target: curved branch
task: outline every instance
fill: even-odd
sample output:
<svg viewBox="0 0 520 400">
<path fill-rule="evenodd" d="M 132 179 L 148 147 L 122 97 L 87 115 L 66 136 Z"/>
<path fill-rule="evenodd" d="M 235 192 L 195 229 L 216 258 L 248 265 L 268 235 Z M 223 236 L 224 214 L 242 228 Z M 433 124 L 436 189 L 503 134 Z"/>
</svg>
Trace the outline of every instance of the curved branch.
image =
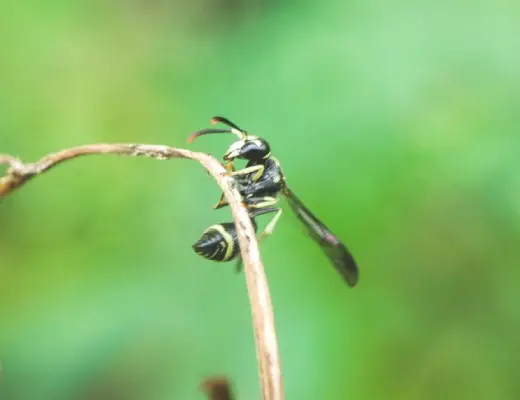
<svg viewBox="0 0 520 400">
<path fill-rule="evenodd" d="M 0 154 L 0 165 L 8 165 L 7 174 L 0 179 L 0 198 L 9 194 L 36 176 L 45 172 L 63 162 L 80 156 L 100 154 L 111 154 L 133 156 L 145 156 L 160 160 L 165 160 L 173 158 L 185 158 L 198 161 L 214 178 L 220 187 L 230 205 L 237 231 L 244 266 L 252 316 L 260 380 L 263 399 L 270 400 L 283 400 L 283 392 L 280 361 L 271 302 L 267 281 L 261 260 L 254 230 L 247 212 L 241 201 L 241 196 L 233 184 L 233 180 L 225 175 L 225 169 L 218 160 L 207 154 L 160 145 L 134 144 L 93 144 L 70 148 L 59 152 L 50 154 L 45 156 L 35 163 L 24 163 L 16 157 Z"/>
</svg>

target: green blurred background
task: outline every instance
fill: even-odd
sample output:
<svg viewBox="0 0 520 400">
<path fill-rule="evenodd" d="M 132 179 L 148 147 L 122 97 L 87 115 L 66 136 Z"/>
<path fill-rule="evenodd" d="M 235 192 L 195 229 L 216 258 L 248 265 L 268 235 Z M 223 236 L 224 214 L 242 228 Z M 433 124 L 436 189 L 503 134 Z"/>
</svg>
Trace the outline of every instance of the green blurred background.
<svg viewBox="0 0 520 400">
<path fill-rule="evenodd" d="M 520 337 L 520 158 L 520 3 L 513 1 L 348 1 L 196 0 L 70 1 L 3 0 L 0 15 L 0 151 L 32 161 L 49 152 L 76 145 L 97 142 L 158 143 L 185 147 L 189 132 L 209 126 L 209 117 L 222 114 L 269 141 L 276 156 L 282 161 L 291 189 L 350 246 L 362 269 L 358 288 L 348 289 L 287 208 L 274 235 L 261 247 L 273 297 L 287 399 L 519 399 Z M 219 195 L 217 186 L 198 164 L 184 160 L 166 161 L 108 156 L 77 159 L 33 181 L 0 203 L 0 398 L 8 400 L 165 399 L 204 399 L 197 385 L 209 374 L 229 375 L 239 399 L 260 399 L 255 354 L 244 276 L 234 274 L 234 264 L 217 264 L 198 257 L 190 247 L 208 225 L 231 220 L 229 210 L 211 210 Z M 230 135 L 202 138 L 188 148 L 222 155 L 233 139 Z"/>
</svg>

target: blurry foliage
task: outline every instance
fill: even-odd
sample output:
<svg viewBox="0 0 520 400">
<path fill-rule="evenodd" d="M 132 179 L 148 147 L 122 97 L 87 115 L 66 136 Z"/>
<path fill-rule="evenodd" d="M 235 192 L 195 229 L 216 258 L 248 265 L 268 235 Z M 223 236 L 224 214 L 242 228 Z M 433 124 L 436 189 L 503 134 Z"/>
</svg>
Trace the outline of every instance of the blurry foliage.
<svg viewBox="0 0 520 400">
<path fill-rule="evenodd" d="M 274 235 L 262 247 L 274 301 L 288 399 L 520 399 L 518 378 L 520 317 L 519 273 L 520 197 L 519 127 L 520 56 L 520 6 L 513 1 L 449 2 L 378 1 L 282 2 L 251 0 L 37 2 L 6 0 L 0 14 L 0 150 L 30 160 L 64 147 L 93 142 L 149 142 L 183 146 L 190 131 L 207 126 L 209 117 L 221 113 L 268 140 L 283 165 L 291 188 L 347 243 L 359 261 L 361 276 L 358 288 L 349 291 L 287 209 Z M 163 162 L 106 156 L 76 160 L 39 178 L 0 203 L 0 398 L 9 400 L 110 399 L 203 399 L 198 383 L 207 375 L 222 374 L 231 377 L 239 399 L 259 398 L 253 339 L 243 276 L 235 274 L 233 265 L 210 263 L 196 256 L 189 246 L 209 224 L 231 220 L 228 210 L 211 211 L 219 193 L 214 183 L 197 164 L 182 160 Z M 233 138 L 222 136 L 202 139 L 191 148 L 221 155 Z"/>
</svg>

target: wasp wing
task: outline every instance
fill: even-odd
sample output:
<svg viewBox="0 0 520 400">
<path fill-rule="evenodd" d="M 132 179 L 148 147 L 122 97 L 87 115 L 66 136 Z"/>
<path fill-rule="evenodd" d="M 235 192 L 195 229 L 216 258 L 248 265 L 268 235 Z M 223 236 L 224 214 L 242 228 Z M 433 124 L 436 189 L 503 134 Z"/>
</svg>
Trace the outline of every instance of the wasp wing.
<svg viewBox="0 0 520 400">
<path fill-rule="evenodd" d="M 349 251 L 341 241 L 316 217 L 310 211 L 289 188 L 285 188 L 284 193 L 290 206 L 298 218 L 307 228 L 309 234 L 319 245 L 333 264 L 339 273 L 352 288 L 358 281 L 358 269 L 355 260 Z"/>
</svg>

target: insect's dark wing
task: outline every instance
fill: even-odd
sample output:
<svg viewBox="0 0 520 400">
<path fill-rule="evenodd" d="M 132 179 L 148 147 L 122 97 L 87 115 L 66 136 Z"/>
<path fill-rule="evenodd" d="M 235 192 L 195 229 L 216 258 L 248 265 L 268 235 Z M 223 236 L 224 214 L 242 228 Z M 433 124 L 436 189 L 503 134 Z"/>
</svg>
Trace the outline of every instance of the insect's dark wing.
<svg viewBox="0 0 520 400">
<path fill-rule="evenodd" d="M 351 287 L 355 286 L 358 280 L 358 269 L 355 260 L 349 251 L 337 237 L 320 221 L 309 210 L 295 195 L 290 189 L 285 188 L 284 193 L 290 206 L 300 221 L 307 227 L 309 235 L 317 242 L 334 265 L 337 270 Z"/>
</svg>

